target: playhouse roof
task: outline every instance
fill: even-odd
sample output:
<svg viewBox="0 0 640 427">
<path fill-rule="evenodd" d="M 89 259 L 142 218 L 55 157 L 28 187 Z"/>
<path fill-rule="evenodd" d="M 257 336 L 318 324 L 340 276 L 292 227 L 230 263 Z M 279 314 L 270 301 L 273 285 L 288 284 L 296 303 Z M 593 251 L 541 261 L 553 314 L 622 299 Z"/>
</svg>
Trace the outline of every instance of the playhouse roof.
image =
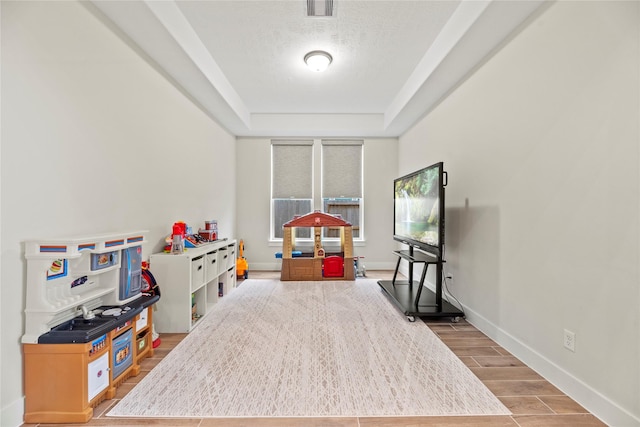
<svg viewBox="0 0 640 427">
<path fill-rule="evenodd" d="M 291 220 L 283 225 L 283 227 L 320 227 L 337 226 L 350 227 L 351 223 L 345 221 L 338 215 L 332 215 L 319 211 L 315 211 L 304 215 L 295 217 Z"/>
</svg>

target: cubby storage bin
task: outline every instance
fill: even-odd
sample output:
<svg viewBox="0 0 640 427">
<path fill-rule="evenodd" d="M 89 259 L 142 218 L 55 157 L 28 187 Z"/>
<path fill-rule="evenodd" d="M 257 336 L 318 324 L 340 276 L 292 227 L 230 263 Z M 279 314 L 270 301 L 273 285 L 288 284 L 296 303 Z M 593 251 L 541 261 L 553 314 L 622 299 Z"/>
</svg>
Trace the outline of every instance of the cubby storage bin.
<svg viewBox="0 0 640 427">
<path fill-rule="evenodd" d="M 195 258 L 191 261 L 191 290 L 194 291 L 201 287 L 205 282 L 205 275 L 204 256 L 200 256 Z"/>
<path fill-rule="evenodd" d="M 225 271 L 229 261 L 229 251 L 227 246 L 225 245 L 226 246 L 220 248 L 218 252 L 219 273 L 220 272 L 221 273 Z"/>
<path fill-rule="evenodd" d="M 160 253 L 150 255 L 150 269 L 153 273 L 162 291 L 162 297 L 157 304 L 157 310 L 154 314 L 154 323 L 158 333 L 182 333 L 191 331 L 213 308 L 218 300 L 218 287 L 220 282 L 224 283 L 224 294 L 233 291 L 236 281 L 235 266 L 236 240 L 224 240 L 205 244 L 196 248 L 189 248 L 180 254 Z"/>
<path fill-rule="evenodd" d="M 236 286 L 236 271 L 235 267 L 231 268 L 227 271 L 227 279 L 225 283 L 225 292 L 231 292 Z"/>
<path fill-rule="evenodd" d="M 207 283 L 214 279 L 214 278 L 218 276 L 218 250 L 213 250 L 215 251 L 208 252 L 205 257 L 206 271 L 206 281 Z"/>
<path fill-rule="evenodd" d="M 234 243 L 233 245 L 229 245 L 227 248 L 227 253 L 228 255 L 226 265 L 224 268 L 228 270 L 229 269 L 235 266 L 236 260 L 236 247 Z"/>
<path fill-rule="evenodd" d="M 151 331 L 147 330 L 136 337 L 136 351 L 138 356 L 144 355 L 150 347 L 151 341 Z"/>
</svg>

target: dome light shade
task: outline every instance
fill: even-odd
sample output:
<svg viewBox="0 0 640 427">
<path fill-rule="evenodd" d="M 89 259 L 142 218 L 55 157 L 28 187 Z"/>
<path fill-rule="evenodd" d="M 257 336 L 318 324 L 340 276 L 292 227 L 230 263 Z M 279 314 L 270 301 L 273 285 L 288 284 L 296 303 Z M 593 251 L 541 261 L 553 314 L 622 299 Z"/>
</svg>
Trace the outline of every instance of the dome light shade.
<svg viewBox="0 0 640 427">
<path fill-rule="evenodd" d="M 305 55 L 304 60 L 308 67 L 312 70 L 317 72 L 321 72 L 326 70 L 332 61 L 332 57 L 328 52 L 318 50 L 310 52 Z"/>
</svg>

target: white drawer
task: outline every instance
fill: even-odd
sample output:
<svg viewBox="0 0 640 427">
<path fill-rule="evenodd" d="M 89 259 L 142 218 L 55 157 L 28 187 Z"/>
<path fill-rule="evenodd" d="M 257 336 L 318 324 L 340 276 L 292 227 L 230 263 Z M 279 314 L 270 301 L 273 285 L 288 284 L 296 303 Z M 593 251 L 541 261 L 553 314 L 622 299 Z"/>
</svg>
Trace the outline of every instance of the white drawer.
<svg viewBox="0 0 640 427">
<path fill-rule="evenodd" d="M 222 272 L 228 269 L 228 265 L 230 261 L 230 254 L 229 247 L 223 247 L 218 250 L 218 272 Z"/>
<path fill-rule="evenodd" d="M 227 270 L 235 266 L 236 258 L 236 249 L 235 245 L 229 245 L 227 248 L 228 257 L 227 259 L 226 268 Z"/>
<path fill-rule="evenodd" d="M 205 257 L 206 273 L 206 281 L 207 283 L 214 279 L 218 276 L 219 272 L 218 267 L 218 250 L 207 253 Z"/>
<path fill-rule="evenodd" d="M 191 289 L 195 290 L 204 284 L 205 276 L 204 259 L 204 255 L 192 259 L 191 264 Z"/>
</svg>

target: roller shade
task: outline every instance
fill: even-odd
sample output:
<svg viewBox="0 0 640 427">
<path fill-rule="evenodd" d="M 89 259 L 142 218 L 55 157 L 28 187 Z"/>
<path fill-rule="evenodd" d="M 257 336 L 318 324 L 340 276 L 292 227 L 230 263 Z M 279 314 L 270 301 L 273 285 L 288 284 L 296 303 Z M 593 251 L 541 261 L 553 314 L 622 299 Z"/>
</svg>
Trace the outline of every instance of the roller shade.
<svg viewBox="0 0 640 427">
<path fill-rule="evenodd" d="M 330 141 L 322 140 L 322 198 L 362 198 L 362 162 L 363 140 L 332 140 Z"/>
<path fill-rule="evenodd" d="M 313 192 L 313 140 L 299 140 L 295 141 L 285 140 L 272 140 L 272 198 L 277 199 L 287 198 L 302 199 L 311 199 Z"/>
</svg>

